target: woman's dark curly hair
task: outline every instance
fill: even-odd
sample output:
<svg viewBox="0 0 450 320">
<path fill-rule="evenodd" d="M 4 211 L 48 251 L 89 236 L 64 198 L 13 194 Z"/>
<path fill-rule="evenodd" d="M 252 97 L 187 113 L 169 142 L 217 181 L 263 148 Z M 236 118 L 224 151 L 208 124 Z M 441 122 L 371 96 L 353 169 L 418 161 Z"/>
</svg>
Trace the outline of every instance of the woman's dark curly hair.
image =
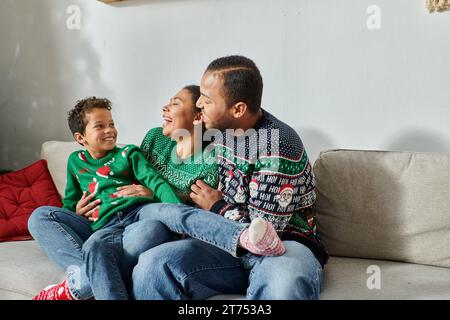
<svg viewBox="0 0 450 320">
<path fill-rule="evenodd" d="M 68 121 L 69 127 L 73 135 L 77 132 L 84 134 L 85 133 L 86 125 L 85 117 L 88 112 L 95 108 L 110 110 L 112 110 L 111 103 L 108 99 L 104 98 L 97 98 L 94 96 L 78 101 L 74 108 L 68 112 Z"/>
</svg>

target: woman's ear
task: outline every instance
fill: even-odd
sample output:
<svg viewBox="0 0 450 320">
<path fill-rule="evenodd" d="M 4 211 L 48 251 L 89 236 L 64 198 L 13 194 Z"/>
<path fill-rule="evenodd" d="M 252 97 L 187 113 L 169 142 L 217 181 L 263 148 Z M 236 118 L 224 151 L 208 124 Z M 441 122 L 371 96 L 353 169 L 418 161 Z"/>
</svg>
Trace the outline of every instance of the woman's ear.
<svg viewBox="0 0 450 320">
<path fill-rule="evenodd" d="M 201 124 L 202 122 L 201 112 L 197 112 L 194 117 L 193 124 L 196 125 Z"/>
</svg>

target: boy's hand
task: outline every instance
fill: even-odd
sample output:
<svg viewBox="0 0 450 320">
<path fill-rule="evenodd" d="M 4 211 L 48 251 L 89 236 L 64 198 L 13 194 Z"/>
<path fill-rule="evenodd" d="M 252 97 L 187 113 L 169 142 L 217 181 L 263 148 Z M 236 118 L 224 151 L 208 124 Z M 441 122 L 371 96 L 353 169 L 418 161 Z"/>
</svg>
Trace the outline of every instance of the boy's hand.
<svg viewBox="0 0 450 320">
<path fill-rule="evenodd" d="M 95 194 L 93 193 L 92 192 L 89 196 L 85 190 L 82 197 L 78 202 L 76 206 L 76 213 L 83 216 L 89 220 L 89 221 L 93 221 L 95 220 L 91 217 L 96 210 L 99 209 L 99 204 L 100 206 L 101 201 L 102 200 L 98 199 L 92 202 L 89 202 L 94 198 Z"/>
<path fill-rule="evenodd" d="M 210 210 L 213 205 L 219 200 L 223 198 L 222 192 L 211 187 L 201 180 L 197 180 L 191 187 L 192 192 L 190 193 L 190 197 L 195 204 L 202 209 L 206 210 Z"/>
<path fill-rule="evenodd" d="M 135 197 L 137 196 L 153 198 L 153 191 L 148 188 L 141 185 L 134 184 L 132 185 L 122 186 L 117 188 L 117 192 L 114 193 L 119 197 Z"/>
</svg>

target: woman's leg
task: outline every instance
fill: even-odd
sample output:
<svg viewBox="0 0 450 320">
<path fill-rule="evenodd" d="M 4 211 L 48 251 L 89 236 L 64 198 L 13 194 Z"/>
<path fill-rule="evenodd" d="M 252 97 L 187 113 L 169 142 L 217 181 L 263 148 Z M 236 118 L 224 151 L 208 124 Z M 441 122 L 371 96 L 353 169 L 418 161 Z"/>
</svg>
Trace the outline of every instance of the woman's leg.
<svg viewBox="0 0 450 320">
<path fill-rule="evenodd" d="M 241 258 L 241 262 L 250 270 L 249 281 L 249 286 L 247 292 L 247 298 L 254 300 L 314 300 L 319 298 L 323 280 L 323 271 L 320 264 L 310 249 L 298 242 L 294 241 L 283 241 L 287 251 L 284 255 L 276 257 L 263 257 L 247 254 Z"/>
<path fill-rule="evenodd" d="M 61 208 L 45 206 L 35 210 L 29 218 L 28 225 L 30 232 L 39 245 L 50 258 L 52 260 L 68 273 L 68 280 L 71 293 L 78 299 L 87 299 L 92 297 L 88 279 L 82 267 L 83 263 L 82 252 L 83 243 L 91 236 L 92 230 L 88 220 L 72 212 Z"/>
<path fill-rule="evenodd" d="M 162 244 L 140 255 L 138 263 L 133 271 L 132 280 L 132 294 L 135 299 L 144 300 L 156 300 L 203 299 L 220 294 L 244 294 L 247 286 L 247 274 L 238 259 L 220 249 L 195 239 L 186 239 Z"/>
<path fill-rule="evenodd" d="M 177 239 L 179 237 L 172 232 L 163 224 L 155 220 L 145 219 L 133 223 L 127 226 L 124 231 L 122 240 L 123 244 L 122 275 L 127 279 L 130 278 L 134 267 L 138 261 L 139 255 L 146 251 L 163 243 L 172 241 Z"/>
<path fill-rule="evenodd" d="M 248 224 L 238 222 L 223 218 L 223 217 L 214 213 L 187 205 L 181 204 L 155 203 L 143 206 L 139 214 L 139 221 L 148 220 L 155 220 L 160 222 L 167 226 L 171 231 L 182 234 L 186 234 L 193 238 L 200 240 L 215 246 L 227 252 L 235 257 L 237 256 L 237 250 L 240 236 L 244 230 L 248 227 Z"/>
</svg>

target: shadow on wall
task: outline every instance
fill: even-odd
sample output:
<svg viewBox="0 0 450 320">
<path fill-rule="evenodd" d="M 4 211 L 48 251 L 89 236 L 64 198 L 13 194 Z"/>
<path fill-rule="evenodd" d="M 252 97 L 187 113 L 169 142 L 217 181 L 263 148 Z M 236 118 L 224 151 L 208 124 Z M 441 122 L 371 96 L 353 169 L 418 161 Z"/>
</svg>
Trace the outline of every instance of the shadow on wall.
<svg viewBox="0 0 450 320">
<path fill-rule="evenodd" d="M 0 106 L 2 113 L 0 120 L 0 168 L 17 169 L 26 166 L 39 158 L 41 145 L 46 140 L 72 140 L 67 124 L 67 111 L 75 104 L 76 100 L 100 91 L 102 95 L 110 92 L 102 86 L 100 76 L 100 61 L 82 30 L 69 30 L 65 24 L 69 16 L 66 12 L 69 5 L 77 3 L 73 1 L 60 0 L 28 1 L 3 0 L 0 5 L 0 22 L 2 49 L 0 53 Z M 86 13 L 82 10 L 82 18 L 86 20 Z"/>
<path fill-rule="evenodd" d="M 410 128 L 401 132 L 394 138 L 390 142 L 386 144 L 386 150 L 397 151 L 405 151 L 428 152 L 450 152 L 450 141 L 444 138 L 437 132 L 432 132 L 432 131 L 420 128 Z"/>
<path fill-rule="evenodd" d="M 319 130 L 315 128 L 294 128 L 299 135 L 306 149 L 308 156 L 312 165 L 316 159 L 317 159 L 321 151 L 332 149 L 336 148 L 336 145 L 331 136 L 330 136 Z"/>
</svg>

